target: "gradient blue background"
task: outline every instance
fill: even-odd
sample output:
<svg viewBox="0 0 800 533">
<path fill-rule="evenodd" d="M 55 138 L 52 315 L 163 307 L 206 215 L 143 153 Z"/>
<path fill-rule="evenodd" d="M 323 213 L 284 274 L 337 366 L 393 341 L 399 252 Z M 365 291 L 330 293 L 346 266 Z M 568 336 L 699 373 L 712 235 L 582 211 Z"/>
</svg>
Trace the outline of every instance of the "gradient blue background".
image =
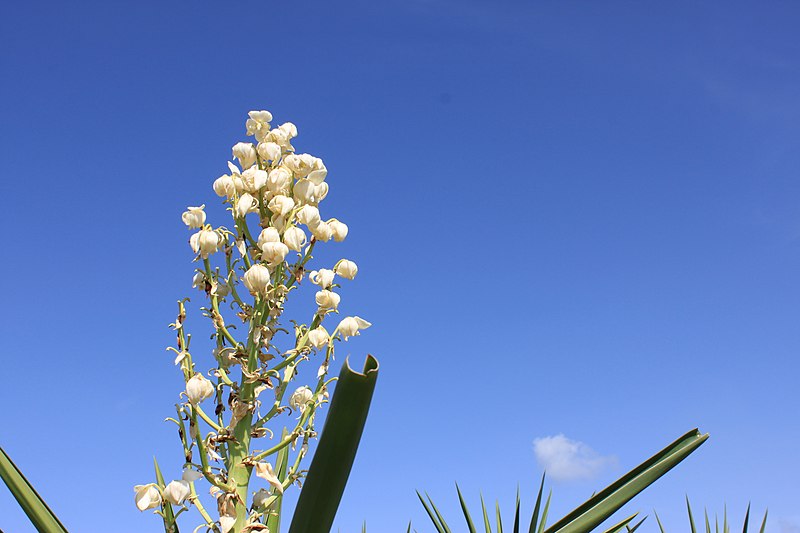
<svg viewBox="0 0 800 533">
<path fill-rule="evenodd" d="M 798 412 L 800 265 L 800 5 L 795 2 L 565 2 L 396 0 L 381 2 L 5 2 L 0 9 L 2 232 L 0 333 L 3 343 L 2 444 L 73 532 L 158 532 L 161 522 L 134 509 L 132 485 L 150 480 L 153 454 L 173 478 L 182 460 L 174 430 L 162 421 L 176 400 L 182 381 L 167 351 L 177 299 L 190 294 L 191 256 L 180 214 L 187 205 L 209 204 L 210 221 L 226 223 L 210 183 L 223 172 L 233 143 L 243 139 L 246 111 L 265 108 L 301 130 L 295 146 L 325 159 L 331 188 L 324 212 L 348 222 L 351 236 L 329 254 L 357 260 L 360 276 L 343 290 L 343 312 L 363 316 L 376 325 L 338 353 L 360 359 L 369 351 L 381 358 L 382 373 L 362 447 L 337 520 L 340 530 L 404 531 L 408 520 L 431 531 L 413 489 L 429 490 L 450 517 L 459 515 L 452 482 L 458 480 L 473 503 L 480 488 L 509 512 L 517 482 L 528 501 L 541 473 L 531 449 L 535 437 L 564 433 L 619 461 L 592 481 L 554 484 L 553 517 L 561 514 L 686 430 L 696 426 L 712 434 L 709 443 L 630 506 L 648 513 L 655 507 L 671 531 L 686 531 L 683 497 L 720 514 L 725 502 L 739 522 L 749 499 L 759 515 L 770 506 L 770 532 L 800 532 L 800 473 Z M 0 492 L 0 528 L 9 533 L 33 530 L 4 488 Z M 196 311 L 188 323 L 199 339 L 210 331 Z"/>
</svg>

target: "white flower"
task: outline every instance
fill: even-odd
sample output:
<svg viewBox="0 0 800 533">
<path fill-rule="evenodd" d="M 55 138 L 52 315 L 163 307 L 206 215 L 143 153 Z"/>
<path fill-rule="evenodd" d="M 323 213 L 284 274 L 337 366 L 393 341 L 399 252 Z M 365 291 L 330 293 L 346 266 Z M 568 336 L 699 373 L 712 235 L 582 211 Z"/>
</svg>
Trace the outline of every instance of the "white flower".
<svg viewBox="0 0 800 533">
<path fill-rule="evenodd" d="M 286 216 L 294 208 L 295 204 L 294 200 L 284 195 L 276 195 L 269 201 L 268 207 L 271 212 L 280 216 Z"/>
<path fill-rule="evenodd" d="M 302 386 L 297 388 L 291 396 L 289 402 L 290 406 L 296 409 L 305 410 L 307 403 L 311 401 L 313 397 L 313 393 L 309 387 L 305 386 Z"/>
<path fill-rule="evenodd" d="M 228 533 L 234 528 L 236 520 L 236 516 L 225 515 L 221 515 L 219 520 L 222 533 Z"/>
<path fill-rule="evenodd" d="M 332 219 L 327 223 L 331 227 L 333 239 L 337 242 L 342 242 L 348 234 L 348 226 L 341 222 L 336 219 Z"/>
<path fill-rule="evenodd" d="M 340 302 L 340 296 L 337 294 L 328 290 L 322 290 L 317 292 L 315 296 L 315 300 L 318 306 L 322 309 L 331 309 L 336 310 Z"/>
<path fill-rule="evenodd" d="M 267 267 L 260 264 L 253 264 L 243 276 L 243 283 L 254 297 L 256 294 L 265 295 L 268 287 L 270 284 L 270 273 Z"/>
<path fill-rule="evenodd" d="M 250 111 L 248 114 L 249 118 L 246 122 L 246 129 L 247 135 L 255 135 L 256 139 L 261 143 L 270 131 L 270 125 L 269 123 L 273 118 L 271 113 L 262 109 L 261 111 Z"/>
<path fill-rule="evenodd" d="M 248 193 L 244 193 L 239 199 L 236 204 L 236 212 L 239 217 L 243 217 L 250 213 L 254 213 L 258 211 L 256 199 Z"/>
<path fill-rule="evenodd" d="M 283 488 L 282 484 L 275 474 L 270 463 L 260 462 L 255 464 L 256 475 L 264 479 L 280 493 L 283 494 Z"/>
<path fill-rule="evenodd" d="M 202 474 L 194 470 L 190 469 L 185 469 L 182 474 L 182 480 L 188 482 L 193 482 L 203 478 Z"/>
<path fill-rule="evenodd" d="M 218 196 L 223 197 L 229 197 L 233 196 L 236 191 L 236 188 L 233 177 L 229 175 L 223 175 L 213 182 L 213 189 Z"/>
<path fill-rule="evenodd" d="M 245 191 L 254 194 L 267 185 L 268 179 L 268 173 L 253 166 L 242 172 L 241 177 Z"/>
<path fill-rule="evenodd" d="M 290 138 L 297 137 L 298 131 L 295 125 L 290 122 L 286 122 L 278 127 L 278 129 Z"/>
<path fill-rule="evenodd" d="M 207 258 L 209 254 L 217 252 L 222 243 L 222 240 L 219 234 L 212 230 L 208 229 L 204 229 L 192 235 L 190 239 L 190 245 L 194 252 L 200 254 L 203 259 Z"/>
<path fill-rule="evenodd" d="M 316 167 L 316 158 L 308 154 L 290 154 L 284 158 L 283 164 L 290 170 L 291 170 L 297 179 L 304 178 Z"/>
<path fill-rule="evenodd" d="M 285 217 L 281 216 L 274 216 L 271 221 L 272 221 L 273 226 L 280 232 L 284 230 L 286 225 L 286 221 Z"/>
<path fill-rule="evenodd" d="M 192 280 L 192 287 L 205 292 L 206 284 L 206 280 L 205 275 L 201 272 L 196 272 Z"/>
<path fill-rule="evenodd" d="M 262 253 L 262 259 L 268 263 L 273 268 L 282 262 L 288 253 L 288 247 L 281 242 L 267 242 L 261 247 Z"/>
<path fill-rule="evenodd" d="M 293 196 L 298 203 L 316 205 L 326 197 L 328 192 L 328 187 L 327 183 L 322 183 L 317 185 L 307 179 L 301 179 L 294 185 L 293 192 Z"/>
<path fill-rule="evenodd" d="M 232 154 L 239 162 L 242 169 L 248 169 L 256 163 L 257 159 L 257 153 L 255 147 L 250 143 L 240 142 L 233 146 L 232 150 Z"/>
<path fill-rule="evenodd" d="M 320 241 L 325 242 L 329 241 L 333 235 L 333 230 L 332 226 L 328 222 L 320 221 L 314 225 L 309 226 L 310 231 L 316 239 Z"/>
<path fill-rule="evenodd" d="M 301 251 L 302 247 L 306 242 L 306 236 L 303 230 L 295 226 L 286 229 L 284 233 L 283 239 L 288 248 L 297 252 Z"/>
<path fill-rule="evenodd" d="M 147 485 L 138 485 L 134 487 L 135 495 L 135 502 L 138 509 L 142 511 L 160 506 L 162 500 L 160 491 L 155 484 L 149 484 Z"/>
<path fill-rule="evenodd" d="M 204 211 L 204 205 L 197 207 L 188 207 L 186 211 L 182 215 L 182 221 L 190 228 L 202 228 L 206 219 L 206 215 Z"/>
<path fill-rule="evenodd" d="M 318 349 L 328 344 L 330 339 L 329 335 L 327 331 L 324 327 L 320 326 L 308 332 L 308 340 L 311 345 Z"/>
<path fill-rule="evenodd" d="M 318 271 L 313 271 L 309 274 L 309 278 L 311 282 L 319 286 L 324 289 L 329 288 L 332 284 L 336 273 L 332 270 L 326 269 L 321 269 Z"/>
<path fill-rule="evenodd" d="M 263 507 L 266 503 L 270 495 L 268 491 L 262 488 L 254 493 L 252 501 L 254 509 L 259 509 Z"/>
<path fill-rule="evenodd" d="M 265 244 L 269 242 L 280 242 L 280 237 L 279 233 L 277 229 L 272 227 L 264 228 L 259 235 L 257 242 L 259 248 Z"/>
<path fill-rule="evenodd" d="M 223 280 L 219 280 L 213 284 L 210 292 L 212 296 L 217 296 L 218 299 L 223 299 L 229 295 L 231 291 L 230 286 Z"/>
<path fill-rule="evenodd" d="M 345 341 L 350 337 L 360 335 L 359 330 L 366 329 L 372 325 L 372 324 L 364 320 L 357 316 L 352 317 L 345 317 L 338 325 L 337 329 L 343 336 Z"/>
<path fill-rule="evenodd" d="M 281 147 L 278 143 L 272 142 L 263 142 L 257 145 L 257 152 L 263 160 L 276 161 L 281 157 L 282 151 Z"/>
<path fill-rule="evenodd" d="M 175 505 L 180 505 L 190 494 L 190 487 L 188 482 L 183 480 L 174 480 L 165 486 L 163 497 L 169 502 Z"/>
<path fill-rule="evenodd" d="M 309 205 L 304 205 L 297 213 L 297 220 L 301 223 L 307 225 L 310 229 L 314 226 L 319 225 L 321 221 L 319 211 L 316 207 Z"/>
<path fill-rule="evenodd" d="M 195 405 L 214 395 L 215 389 L 213 384 L 200 373 L 196 373 L 193 377 L 188 380 L 186 386 L 186 393 L 190 403 Z"/>
<path fill-rule="evenodd" d="M 336 265 L 335 270 L 336 274 L 337 274 L 344 278 L 352 280 L 356 275 L 358 271 L 357 265 L 352 261 L 343 259 Z"/>
<path fill-rule="evenodd" d="M 292 175 L 289 170 L 281 166 L 270 171 L 268 175 L 267 186 L 268 190 L 274 194 L 279 194 L 288 193 L 292 180 Z"/>
</svg>

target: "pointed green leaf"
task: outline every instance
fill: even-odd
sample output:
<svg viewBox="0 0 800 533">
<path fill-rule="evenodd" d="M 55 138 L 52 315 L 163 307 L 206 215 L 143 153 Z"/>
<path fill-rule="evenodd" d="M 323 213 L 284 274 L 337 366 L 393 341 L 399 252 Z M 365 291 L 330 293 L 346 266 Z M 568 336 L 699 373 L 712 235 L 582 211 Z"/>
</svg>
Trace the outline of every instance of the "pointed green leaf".
<svg viewBox="0 0 800 533">
<path fill-rule="evenodd" d="M 515 504 L 515 514 L 512 532 L 515 533 L 519 533 L 520 523 L 520 502 L 519 485 L 517 485 L 516 497 Z"/>
<path fill-rule="evenodd" d="M 496 501 L 496 515 L 497 533 L 503 533 L 503 529 L 501 515 L 499 503 L 499 501 Z"/>
<path fill-rule="evenodd" d="M 37 530 L 42 533 L 67 533 L 67 530 L 9 457 L 0 446 L 0 476 L 21 507 Z"/>
<path fill-rule="evenodd" d="M 368 354 L 362 373 L 354 372 L 345 359 L 318 445 L 296 505 L 289 533 L 317 533 L 321 531 L 330 531 L 353 464 L 366 420 L 379 369 L 378 361 Z"/>
<path fill-rule="evenodd" d="M 686 502 L 688 515 L 691 529 L 691 533 L 697 533 L 696 530 L 696 526 L 694 518 L 691 509 L 690 503 L 687 494 L 686 498 Z"/>
<path fill-rule="evenodd" d="M 767 520 L 768 514 L 768 509 L 765 513 L 760 529 L 760 533 L 765 533 Z"/>
<path fill-rule="evenodd" d="M 281 520 L 283 495 L 278 493 L 277 498 L 269 515 L 266 524 L 270 531 L 279 532 Z M 287 446 L 280 449 L 277 455 L 276 462 L 276 475 L 279 480 L 285 479 L 287 475 L 289 454 L 289 447 Z M 288 429 L 284 427 L 282 431 L 282 435 L 281 440 L 285 439 L 289 434 Z"/>
<path fill-rule="evenodd" d="M 638 522 L 633 526 L 632 527 L 628 527 L 628 533 L 632 533 L 636 531 L 645 521 L 647 519 L 647 515 Z"/>
<path fill-rule="evenodd" d="M 654 512 L 655 518 L 656 518 L 660 533 L 666 533 L 663 525 L 661 522 L 659 517 L 655 511 Z"/>
<path fill-rule="evenodd" d="M 552 490 L 548 493 L 548 497 L 543 508 L 542 517 L 538 527 L 538 533 L 544 533 L 546 525 L 549 511 L 549 507 L 551 502 Z"/>
<path fill-rule="evenodd" d="M 627 518 L 605 530 L 605 533 L 618 533 L 626 527 L 639 513 L 635 513 Z"/>
<path fill-rule="evenodd" d="M 444 526 L 440 524 L 437 516 L 433 511 L 433 510 L 417 490 L 417 495 L 422 504 L 426 511 L 429 517 L 433 523 L 438 533 L 446 533 Z"/>
<path fill-rule="evenodd" d="M 484 520 L 485 532 L 488 533 L 492 533 L 489 519 L 488 514 L 482 494 L 481 493 L 480 497 L 483 516 Z"/>
<path fill-rule="evenodd" d="M 470 533 L 477 533 L 475 526 L 468 510 L 468 508 L 458 485 L 456 482 L 456 487 L 459 500 L 468 528 Z"/>
<path fill-rule="evenodd" d="M 177 525 L 175 521 L 175 515 L 171 503 L 162 498 L 161 508 L 164 514 L 163 517 L 165 531 L 169 533 L 177 533 L 178 531 Z M 156 480 L 162 492 L 166 485 L 163 476 L 156 458 L 154 455 L 154 468 L 156 476 Z"/>
<path fill-rule="evenodd" d="M 687 433 L 605 489 L 595 495 L 548 529 L 547 533 L 582 533 L 591 531 L 639 493 L 679 463 L 700 446 L 709 436 L 701 434 L 695 429 Z"/>
<path fill-rule="evenodd" d="M 529 533 L 536 533 L 537 531 L 539 516 L 540 506 L 543 492 L 543 488 L 545 480 L 545 474 L 543 474 L 540 486 L 538 491 L 533 513 L 529 528 Z"/>
</svg>

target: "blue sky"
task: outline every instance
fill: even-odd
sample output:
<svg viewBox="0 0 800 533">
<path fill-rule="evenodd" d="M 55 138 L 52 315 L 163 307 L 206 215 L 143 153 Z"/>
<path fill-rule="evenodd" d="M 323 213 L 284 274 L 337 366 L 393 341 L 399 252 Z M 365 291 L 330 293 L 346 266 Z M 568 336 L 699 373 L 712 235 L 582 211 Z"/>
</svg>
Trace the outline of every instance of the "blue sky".
<svg viewBox="0 0 800 533">
<path fill-rule="evenodd" d="M 339 352 L 360 359 L 374 352 L 383 368 L 361 450 L 336 523 L 343 532 L 355 531 L 365 519 L 373 531 L 399 531 L 410 520 L 430 530 L 413 489 L 426 489 L 452 517 L 458 515 L 454 481 L 475 501 L 479 490 L 510 507 L 517 482 L 528 500 L 541 473 L 533 440 L 562 435 L 595 451 L 590 478 L 554 481 L 554 516 L 558 516 L 693 426 L 711 434 L 710 442 L 632 504 L 645 513 L 655 507 L 672 531 L 684 529 L 683 497 L 688 493 L 696 506 L 740 516 L 749 500 L 758 513 L 770 506 L 770 532 L 800 532 L 800 427 L 797 423 L 800 338 L 800 149 L 800 7 L 797 3 L 693 2 L 563 2 L 391 0 L 298 3 L 6 2 L 0 9 L 2 224 L 6 237 L 0 273 L 4 298 L 0 322 L 6 360 L 2 444 L 73 531 L 157 532 L 159 521 L 134 509 L 132 485 L 150 480 L 152 455 L 176 476 L 182 460 L 173 429 L 164 423 L 183 384 L 168 352 L 176 300 L 191 293 L 192 256 L 180 215 L 187 205 L 209 204 L 209 218 L 223 224 L 223 210 L 210 187 L 243 134 L 247 110 L 264 108 L 299 127 L 298 149 L 323 157 L 329 170 L 327 212 L 349 223 L 350 237 L 321 258 L 357 260 L 360 274 L 342 293 L 346 312 L 370 319 L 374 326 Z M 9 532 L 32 531 L 8 493 L 0 492 L 0 528 Z M 189 323 L 199 340 L 210 330 L 195 307 Z"/>
</svg>

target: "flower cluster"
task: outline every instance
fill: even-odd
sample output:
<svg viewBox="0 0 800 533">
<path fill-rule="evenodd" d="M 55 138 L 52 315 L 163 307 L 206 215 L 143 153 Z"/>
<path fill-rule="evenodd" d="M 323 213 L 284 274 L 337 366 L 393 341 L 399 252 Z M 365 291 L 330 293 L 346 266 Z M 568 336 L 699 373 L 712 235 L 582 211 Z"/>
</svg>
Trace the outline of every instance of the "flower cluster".
<svg viewBox="0 0 800 533">
<path fill-rule="evenodd" d="M 176 530 L 175 518 L 193 505 L 199 512 L 207 529 L 220 532 L 263 531 L 277 511 L 276 503 L 288 486 L 301 483 L 303 472 L 299 466 L 307 452 L 309 440 L 316 436 L 315 413 L 328 400 L 328 372 L 336 343 L 357 335 L 372 324 L 357 316 L 344 316 L 330 332 L 325 320 L 338 313 L 341 301 L 339 280 L 354 280 L 359 270 L 354 262 L 344 258 L 329 267 L 308 272 L 306 267 L 318 242 L 343 241 L 348 235 L 348 225 L 335 218 L 323 219 L 319 204 L 328 196 L 327 169 L 320 158 L 296 151 L 292 144 L 299 132 L 291 122 L 273 128 L 269 111 L 250 111 L 245 131 L 257 141 L 235 143 L 227 172 L 214 181 L 213 190 L 224 202 L 234 222 L 230 228 L 208 224 L 204 205 L 189 207 L 182 215 L 183 223 L 194 232 L 188 241 L 198 263 L 191 285 L 203 293 L 209 303 L 202 309 L 213 325 L 214 367 L 208 372 L 198 371 L 189 345 L 191 337 L 185 330 L 185 300 L 180 301 L 178 318 L 171 326 L 177 331 L 177 346 L 171 347 L 186 383 L 174 419 L 183 450 L 185 468 L 181 479 L 135 486 L 135 502 L 139 510 L 154 509 L 162 517 L 167 531 Z M 316 286 L 316 311 L 307 323 L 283 320 L 286 299 L 305 280 Z M 287 391 L 301 363 L 317 359 L 316 384 L 299 386 L 287 397 Z M 204 506 L 194 487 L 201 479 L 209 484 L 218 519 Z M 253 472 L 267 484 L 251 491 Z M 268 425 L 273 421 L 284 428 L 279 438 Z M 244 327 L 236 327 L 225 314 L 229 314 Z M 202 406 L 213 401 L 213 411 Z"/>
</svg>

